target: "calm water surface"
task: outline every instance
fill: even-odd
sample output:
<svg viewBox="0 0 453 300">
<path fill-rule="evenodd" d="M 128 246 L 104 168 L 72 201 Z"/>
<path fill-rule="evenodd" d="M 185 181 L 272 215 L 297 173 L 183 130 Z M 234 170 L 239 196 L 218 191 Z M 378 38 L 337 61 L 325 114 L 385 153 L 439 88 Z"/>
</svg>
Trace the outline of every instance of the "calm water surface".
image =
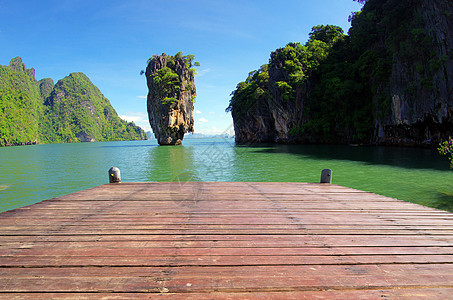
<svg viewBox="0 0 453 300">
<path fill-rule="evenodd" d="M 0 211 L 8 210 L 84 189 L 108 183 L 108 169 L 113 166 L 120 168 L 123 182 L 168 181 L 268 181 L 319 182 L 321 170 L 325 168 L 333 169 L 333 183 L 376 193 L 426 205 L 434 201 L 446 205 L 453 202 L 453 173 L 449 168 L 448 160 L 438 154 L 435 150 L 424 149 L 382 147 L 362 147 L 314 145 L 278 145 L 236 146 L 233 140 L 215 139 L 185 139 L 182 146 L 158 146 L 155 140 L 122 142 L 86 143 L 43 145 L 0 148 Z"/>
</svg>

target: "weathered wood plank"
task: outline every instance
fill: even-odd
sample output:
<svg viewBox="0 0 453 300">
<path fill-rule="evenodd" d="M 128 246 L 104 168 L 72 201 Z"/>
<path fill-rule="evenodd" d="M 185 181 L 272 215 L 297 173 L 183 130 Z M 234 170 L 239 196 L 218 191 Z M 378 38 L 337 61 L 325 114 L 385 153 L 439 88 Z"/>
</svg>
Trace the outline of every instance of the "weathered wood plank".
<svg viewBox="0 0 453 300">
<path fill-rule="evenodd" d="M 222 247 L 212 248 L 199 248 L 181 247 L 177 248 L 167 247 L 160 248 L 156 247 L 146 241 L 69 241 L 48 242 L 44 241 L 34 241 L 8 242 L 3 245 L 2 249 L 34 249 L 38 250 L 45 249 L 90 249 L 94 248 L 101 249 L 124 249 L 125 253 L 131 253 L 137 248 L 144 251 L 148 251 L 149 255 L 179 255 L 184 256 L 191 255 L 195 256 L 202 255 L 272 255 L 276 253 L 282 256 L 291 255 L 411 255 L 415 254 L 422 255 L 449 255 L 453 254 L 453 247 L 422 247 L 418 246 L 396 247 L 385 247 L 381 246 L 375 247 L 332 247 L 328 246 L 324 247 L 292 247 L 286 248 L 277 246 L 279 239 L 275 239 L 276 244 L 275 247 L 261 248 L 252 248 L 248 247 L 240 248 L 226 248 Z"/>
<path fill-rule="evenodd" d="M 430 287 L 453 288 L 453 264 L 439 264 L 415 265 L 351 265 L 347 266 L 329 265 L 307 266 L 248 266 L 226 267 L 193 267 L 189 266 L 168 268 L 164 267 L 108 268 L 89 267 L 79 268 L 10 268 L 6 270 L 0 270 L 0 292 L 22 292 L 26 291 L 41 292 L 68 292 L 76 290 L 80 292 L 103 292 L 107 291 L 124 292 L 172 292 L 177 293 L 200 292 L 244 292 L 275 291 L 294 291 L 320 289 L 333 290 L 360 289 Z"/>
<path fill-rule="evenodd" d="M 327 246 L 334 247 L 411 247 L 415 246 L 424 247 L 437 247 L 453 246 L 453 241 L 447 237 L 403 236 L 362 236 L 358 235 L 354 236 L 324 236 L 304 235 L 300 236 L 290 235 L 283 239 L 274 238 L 274 235 L 259 236 L 262 238 L 256 240 L 252 239 L 247 235 L 226 236 L 218 235 L 181 236 L 165 235 L 156 236 L 150 235 L 100 235 L 96 234 L 90 235 L 63 235 L 41 236 L 29 235 L 29 240 L 52 241 L 102 241 L 119 242 L 123 241 L 138 242 L 146 242 L 149 247 L 170 247 L 211 248 L 266 248 L 279 246 L 283 248 L 304 247 L 323 247 Z M 20 238 L 26 238 L 23 234 Z"/>
<path fill-rule="evenodd" d="M 298 300 L 303 299 L 405 299 L 409 300 L 442 299 L 451 299 L 453 292 L 453 288 L 431 288 L 415 287 L 404 289 L 386 289 L 344 290 L 315 290 L 283 292 L 229 293 L 222 292 L 206 293 L 161 293 L 157 294 L 141 293 L 40 293 L 14 293 L 0 294 L 0 298 L 5 300 L 31 298 L 37 300 L 46 300 L 50 299 L 57 300 L 63 299 L 72 300 L 107 299 L 119 299 L 123 300 L 138 299 L 162 299 L 205 300 L 209 299 L 218 300 L 249 299 L 247 300 L 274 299 Z"/>
<path fill-rule="evenodd" d="M 292 266 L 311 265 L 367 265 L 371 264 L 375 265 L 388 264 L 424 264 L 451 263 L 453 259 L 453 255 L 372 255 L 332 255 L 328 256 L 316 255 L 307 256 L 303 255 L 265 255 L 257 256 L 251 251 L 242 255 L 229 255 L 226 253 L 216 256 L 212 255 L 205 256 L 201 255 L 179 255 L 176 259 L 174 255 L 159 255 L 158 257 L 151 255 L 146 251 L 133 251 L 122 249 L 118 249 L 118 251 L 110 251 L 98 250 L 86 251 L 66 255 L 44 254 L 37 253 L 33 255 L 6 255 L 2 257 L 2 261 L 0 267 L 54 267 L 59 268 L 66 267 L 116 267 L 120 266 L 129 267 L 168 267 L 191 266 L 278 266 L 288 265 Z M 108 255 L 109 259 L 105 260 Z"/>
<path fill-rule="evenodd" d="M 330 299 L 390 298 L 425 299 L 453 299 L 453 214 L 335 185 L 299 183 L 206 183 L 202 182 L 176 183 L 128 183 L 102 186 L 49 200 L 30 206 L 0 214 L 0 299 L 30 298 L 37 299 L 89 299 L 93 298 L 122 299 L 149 298 L 152 294 L 174 299 L 260 299 L 268 297 L 290 299 L 310 299 L 318 297 Z"/>
</svg>

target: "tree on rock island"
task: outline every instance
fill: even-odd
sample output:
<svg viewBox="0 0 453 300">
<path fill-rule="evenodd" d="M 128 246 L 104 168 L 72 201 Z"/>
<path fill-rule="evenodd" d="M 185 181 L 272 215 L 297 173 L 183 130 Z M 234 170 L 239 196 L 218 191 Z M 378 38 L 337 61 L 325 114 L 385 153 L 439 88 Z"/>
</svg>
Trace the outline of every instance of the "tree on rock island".
<svg viewBox="0 0 453 300">
<path fill-rule="evenodd" d="M 149 91 L 147 98 L 147 108 L 150 124 L 153 130 L 154 134 L 160 145 L 181 145 L 185 133 L 193 131 L 194 120 L 193 119 L 194 102 L 196 95 L 196 91 L 194 79 L 195 71 L 194 66 L 199 66 L 199 62 L 193 62 L 195 56 L 191 55 L 184 55 L 180 52 L 173 56 L 169 56 L 165 54 L 159 55 L 154 55 L 149 59 L 145 74 Z"/>
</svg>

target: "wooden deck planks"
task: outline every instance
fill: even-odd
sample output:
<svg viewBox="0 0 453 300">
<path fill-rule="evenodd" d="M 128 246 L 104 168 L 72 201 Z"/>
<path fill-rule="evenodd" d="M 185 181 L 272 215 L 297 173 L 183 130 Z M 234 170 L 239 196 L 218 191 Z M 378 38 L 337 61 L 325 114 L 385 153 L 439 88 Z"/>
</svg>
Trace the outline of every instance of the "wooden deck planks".
<svg viewBox="0 0 453 300">
<path fill-rule="evenodd" d="M 171 183 L 124 183 L 97 187 L 0 214 L 0 299 L 146 299 L 156 297 L 164 299 L 311 299 L 315 298 L 334 299 L 453 299 L 453 214 L 365 192 L 334 185 L 301 183 L 235 183 L 175 182 Z"/>
</svg>

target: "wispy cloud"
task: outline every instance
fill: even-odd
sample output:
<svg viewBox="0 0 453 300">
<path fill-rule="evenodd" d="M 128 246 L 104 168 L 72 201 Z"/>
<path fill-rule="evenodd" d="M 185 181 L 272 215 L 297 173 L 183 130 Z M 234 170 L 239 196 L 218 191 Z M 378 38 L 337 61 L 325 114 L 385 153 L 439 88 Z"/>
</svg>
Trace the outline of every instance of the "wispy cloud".
<svg viewBox="0 0 453 300">
<path fill-rule="evenodd" d="M 205 68 L 207 69 L 197 70 L 197 76 L 202 76 L 210 72 L 212 70 L 209 68 Z"/>
<path fill-rule="evenodd" d="M 119 117 L 129 122 L 139 122 L 146 121 L 147 119 L 147 114 L 140 112 L 128 112 L 127 114 L 121 115 Z"/>
<path fill-rule="evenodd" d="M 149 123 L 148 116 L 146 113 L 140 112 L 127 112 L 126 114 L 120 115 L 118 116 L 123 119 L 129 122 L 133 122 L 137 125 L 139 126 L 146 131 L 151 131 L 151 128 Z"/>
<path fill-rule="evenodd" d="M 196 110 L 195 113 L 198 114 L 202 114 L 202 112 L 198 110 Z"/>
<path fill-rule="evenodd" d="M 223 130 L 218 128 L 219 127 L 212 126 L 210 127 L 205 127 L 200 129 L 196 129 L 195 132 L 197 133 L 201 133 L 211 135 L 225 134 L 234 135 L 234 130 L 231 128 L 227 128 L 227 130 Z"/>
<path fill-rule="evenodd" d="M 147 96 L 138 96 L 135 98 L 143 99 L 147 99 Z"/>
<path fill-rule="evenodd" d="M 201 123 L 205 123 L 210 122 L 208 120 L 204 118 L 199 118 L 201 119 L 196 120 Z"/>
</svg>

